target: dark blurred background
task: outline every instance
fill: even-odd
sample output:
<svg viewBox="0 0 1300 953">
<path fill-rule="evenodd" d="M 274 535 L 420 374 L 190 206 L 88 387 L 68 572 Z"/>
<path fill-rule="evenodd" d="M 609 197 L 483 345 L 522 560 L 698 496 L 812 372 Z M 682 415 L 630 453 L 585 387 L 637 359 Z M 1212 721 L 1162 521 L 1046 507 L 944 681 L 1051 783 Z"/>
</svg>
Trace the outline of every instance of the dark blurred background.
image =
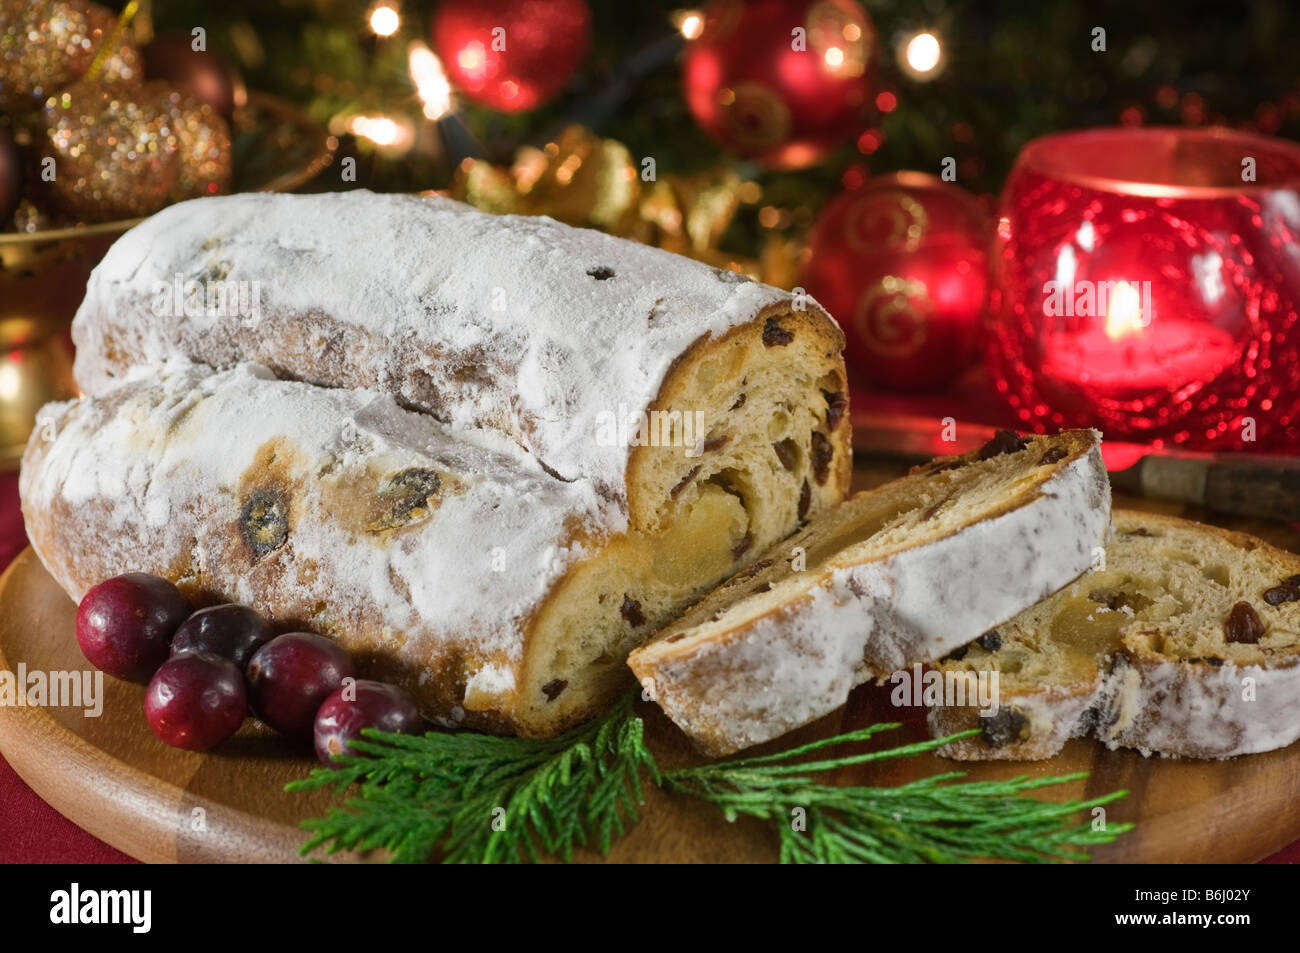
<svg viewBox="0 0 1300 953">
<path fill-rule="evenodd" d="M 1021 144 L 1045 132 L 1098 124 L 1226 125 L 1300 139 L 1300 5 L 1279 0 L 1237 3 L 1127 2 L 1051 3 L 863 0 L 877 38 L 871 100 L 864 111 L 860 131 L 816 163 L 792 173 L 740 164 L 741 175 L 761 182 L 764 202 L 740 209 L 723 244 L 739 252 L 756 253 L 762 232 L 761 207 L 778 208 L 763 221 L 788 228 L 806 226 L 826 198 L 863 174 L 908 168 L 937 172 L 943 156 L 955 157 L 959 183 L 979 195 L 996 195 Z M 647 0 L 632 3 L 591 0 L 591 47 L 559 94 L 534 109 L 512 114 L 459 97 L 455 110 L 476 153 L 507 164 L 521 143 L 543 143 L 572 121 L 626 144 L 633 156 L 655 156 L 659 174 L 701 172 L 737 162 L 736 155 L 700 131 L 683 98 L 681 19 L 691 5 Z M 213 46 L 227 54 L 251 86 L 303 103 L 322 122 L 355 113 L 422 118 L 407 59 L 409 41 L 432 42 L 431 24 L 440 4 L 413 0 L 391 3 L 400 24 L 392 36 L 379 37 L 368 23 L 375 4 L 356 0 L 224 0 L 172 0 L 155 4 L 154 19 L 159 32 L 206 26 Z M 341 154 L 357 156 L 359 184 L 388 191 L 447 187 L 459 153 L 416 148 L 393 156 L 346 135 Z M 918 31 L 931 32 L 942 46 L 942 66 L 930 79 L 906 74 L 899 47 Z M 1093 51 L 1095 27 L 1106 29 L 1106 52 Z M 344 186 L 338 178 L 326 175 L 316 187 Z"/>
</svg>

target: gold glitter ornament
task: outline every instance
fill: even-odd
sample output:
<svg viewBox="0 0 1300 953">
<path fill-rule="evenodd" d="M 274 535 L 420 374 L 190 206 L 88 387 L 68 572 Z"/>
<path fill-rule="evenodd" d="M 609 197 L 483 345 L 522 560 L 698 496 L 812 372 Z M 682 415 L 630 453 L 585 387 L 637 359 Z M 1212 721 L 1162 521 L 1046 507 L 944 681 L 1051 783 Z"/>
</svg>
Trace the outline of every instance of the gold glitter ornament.
<svg viewBox="0 0 1300 953">
<path fill-rule="evenodd" d="M 139 83 L 143 81 L 143 66 L 140 52 L 130 37 L 130 29 L 124 28 L 119 32 L 112 49 L 107 51 L 99 65 L 97 79 L 101 83 L 111 84 L 124 83 Z M 97 3 L 89 3 L 87 9 L 88 20 L 92 29 L 92 61 L 99 55 L 104 44 L 110 40 L 118 29 L 118 15 L 109 9 Z"/>
<path fill-rule="evenodd" d="M 46 98 L 82 76 L 93 59 L 92 27 L 84 3 L 77 0 L 0 0 L 0 111 L 15 112 L 38 109 Z"/>
<path fill-rule="evenodd" d="M 106 86 L 82 81 L 47 100 L 45 108 L 45 154 L 55 158 L 55 179 L 49 184 L 54 197 L 69 212 L 88 221 L 104 221 L 148 215 L 164 206 L 178 175 L 177 148 L 170 126 L 170 116 L 156 95 L 141 97 L 142 88 L 126 85 Z"/>
<path fill-rule="evenodd" d="M 221 194 L 228 192 L 232 171 L 232 147 L 229 128 L 224 118 L 214 108 L 188 92 L 170 88 L 167 81 L 149 81 L 145 86 L 169 117 L 171 140 L 176 150 L 178 171 L 176 180 L 169 195 L 170 201 Z"/>
</svg>

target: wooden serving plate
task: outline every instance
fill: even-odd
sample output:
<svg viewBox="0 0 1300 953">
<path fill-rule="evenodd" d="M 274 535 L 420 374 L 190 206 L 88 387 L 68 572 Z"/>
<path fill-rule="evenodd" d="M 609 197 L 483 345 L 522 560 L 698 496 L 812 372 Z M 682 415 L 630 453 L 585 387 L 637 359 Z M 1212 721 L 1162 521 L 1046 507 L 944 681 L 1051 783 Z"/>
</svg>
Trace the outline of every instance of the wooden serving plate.
<svg viewBox="0 0 1300 953">
<path fill-rule="evenodd" d="M 331 798 L 324 793 L 285 794 L 283 784 L 305 775 L 316 763 L 307 752 L 250 719 L 236 736 L 206 755 L 167 748 L 152 735 L 143 717 L 143 687 L 104 677 L 103 713 L 91 719 L 78 708 L 0 706 L 0 751 L 35 792 L 84 829 L 130 855 L 149 862 L 290 862 L 305 837 L 297 822 L 323 813 Z M 962 764 L 925 756 L 841 770 L 837 783 L 891 784 L 960 768 L 977 780 L 1091 771 L 1089 780 L 1043 791 L 1045 798 L 1092 797 L 1123 786 L 1131 795 L 1108 808 L 1111 822 L 1136 821 L 1137 830 L 1092 853 L 1096 862 L 1254 862 L 1300 837 L 1300 747 L 1218 763 L 1151 759 L 1079 739 L 1050 761 L 1027 764 Z M 713 807 L 648 788 L 641 822 L 615 846 L 609 860 L 619 862 L 769 862 L 776 859 L 776 837 L 756 821 L 726 822 Z M 0 579 L 0 667 L 15 672 L 21 662 L 31 671 L 88 671 L 75 640 L 75 608 L 28 548 Z M 866 687 L 857 690 L 843 709 L 766 748 L 772 750 L 879 721 L 906 721 L 902 729 L 879 736 L 883 747 L 925 737 L 920 713 L 890 707 L 886 690 Z M 697 760 L 684 736 L 650 705 L 642 706 L 649 741 L 665 769 Z"/>
</svg>

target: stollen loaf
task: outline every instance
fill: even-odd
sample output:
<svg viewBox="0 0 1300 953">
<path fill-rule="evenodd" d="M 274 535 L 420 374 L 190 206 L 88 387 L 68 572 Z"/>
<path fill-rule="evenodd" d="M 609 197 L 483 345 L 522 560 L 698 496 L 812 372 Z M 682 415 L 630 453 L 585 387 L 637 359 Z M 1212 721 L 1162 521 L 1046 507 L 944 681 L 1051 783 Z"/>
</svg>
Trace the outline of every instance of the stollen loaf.
<svg viewBox="0 0 1300 953">
<path fill-rule="evenodd" d="M 723 584 L 629 657 L 628 663 L 649 694 L 707 755 L 724 755 L 774 738 L 842 706 L 853 686 L 916 663 L 942 657 L 1075 579 L 1103 552 L 1109 528 L 1109 486 L 1096 431 L 1069 431 L 1046 437 L 1023 437 L 1004 430 L 981 450 L 959 457 L 941 458 L 907 476 L 861 494 L 812 520 L 808 526 Z"/>
<path fill-rule="evenodd" d="M 733 492 L 772 497 L 752 514 L 754 545 L 762 547 L 793 529 L 804 479 L 818 505 L 843 498 L 851 468 L 846 429 L 835 426 L 846 407 L 841 331 L 815 302 L 658 249 L 539 217 L 488 215 L 446 198 L 356 192 L 317 195 L 245 194 L 193 200 L 168 207 L 122 236 L 94 270 L 73 325 L 78 386 L 93 397 L 112 387 L 131 367 L 180 357 L 217 367 L 257 361 L 282 376 L 322 385 L 377 389 L 457 430 L 494 429 L 518 443 L 561 480 L 586 479 L 627 510 L 633 528 L 652 531 L 672 510 L 663 503 L 684 482 L 734 471 Z M 790 440 L 778 481 L 766 479 L 775 443 Z M 709 447 L 711 464 L 679 451 L 683 442 Z M 736 431 L 740 418 L 755 432 Z"/>
<path fill-rule="evenodd" d="M 158 572 L 201 598 L 246 602 L 281 624 L 322 631 L 355 652 L 364 671 L 410 686 L 427 714 L 451 723 L 530 735 L 552 735 L 601 711 L 626 680 L 626 653 L 713 586 L 846 494 L 851 468 L 841 331 L 816 303 L 677 256 L 540 218 L 494 218 L 448 200 L 355 193 L 318 196 L 242 195 L 175 205 L 122 236 L 95 271 L 75 324 L 80 401 L 48 407 L 28 447 L 20 487 L 32 543 L 46 566 L 74 599 L 101 579 L 129 570 Z"/>
<path fill-rule="evenodd" d="M 217 373 L 186 363 L 132 376 L 104 395 L 45 407 L 24 459 L 20 489 L 30 540 L 46 567 L 74 600 L 99 581 L 130 569 L 169 577 L 198 602 L 236 601 L 259 608 L 280 628 L 302 628 L 334 637 L 353 653 L 363 671 L 409 688 L 426 714 L 449 724 L 535 735 L 554 733 L 601 710 L 624 682 L 623 658 L 630 647 L 731 567 L 748 523 L 737 497 L 711 484 L 696 491 L 666 531 L 653 537 L 611 531 L 621 524 L 618 508 L 588 481 L 557 481 L 512 442 L 490 431 L 454 435 L 429 417 L 400 408 L 389 395 L 279 380 L 264 366 L 245 364 Z"/>
</svg>

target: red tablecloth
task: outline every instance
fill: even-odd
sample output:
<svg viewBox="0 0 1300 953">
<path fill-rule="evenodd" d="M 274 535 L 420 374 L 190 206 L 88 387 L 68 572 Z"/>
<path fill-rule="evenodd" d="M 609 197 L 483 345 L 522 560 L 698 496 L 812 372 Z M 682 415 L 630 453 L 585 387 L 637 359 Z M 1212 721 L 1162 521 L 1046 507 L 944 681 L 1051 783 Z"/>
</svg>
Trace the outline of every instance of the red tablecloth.
<svg viewBox="0 0 1300 953">
<path fill-rule="evenodd" d="M 14 772 L 0 755 L 0 863 L 108 863 L 133 862 L 130 858 L 77 827 L 41 800 Z M 16 478 L 11 475 L 0 475 L 0 571 L 27 545 L 18 503 Z M 1300 841 L 1264 861 L 1268 863 L 1300 863 Z"/>
<path fill-rule="evenodd" d="M 133 863 L 132 859 L 77 827 L 39 798 L 17 775 L 4 758 L 0 755 L 0 863 Z M 17 481 L 15 475 L 0 475 L 0 571 L 26 546 L 26 538 L 18 502 Z"/>
</svg>

